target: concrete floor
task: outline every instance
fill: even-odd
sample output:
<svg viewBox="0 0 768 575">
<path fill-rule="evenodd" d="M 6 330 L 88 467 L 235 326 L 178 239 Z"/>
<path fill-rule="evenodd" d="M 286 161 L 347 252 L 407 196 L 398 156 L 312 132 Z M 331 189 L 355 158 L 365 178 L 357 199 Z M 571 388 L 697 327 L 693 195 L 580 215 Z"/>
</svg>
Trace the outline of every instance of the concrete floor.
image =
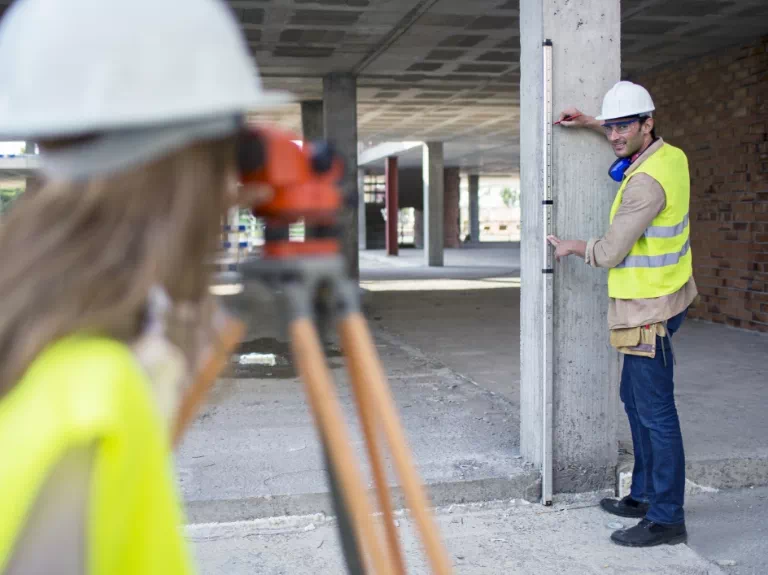
<svg viewBox="0 0 768 575">
<path fill-rule="evenodd" d="M 607 541 L 609 519 L 596 509 L 577 506 L 556 513 L 519 503 L 522 497 L 535 498 L 538 474 L 519 459 L 519 289 L 517 249 L 513 247 L 448 252 L 444 270 L 421 269 L 419 253 L 395 260 L 378 253 L 361 256 L 363 300 L 411 444 L 435 505 L 517 499 L 517 505 L 497 503 L 438 511 L 438 519 L 460 573 L 723 573 L 746 575 L 766 572 L 764 507 L 768 488 L 695 494 L 687 500 L 691 548 L 723 567 L 702 560 L 685 545 L 638 553 L 616 549 Z M 231 377 L 220 382 L 204 415 L 194 424 L 178 456 L 179 473 L 203 573 L 343 573 L 333 524 L 321 516 L 303 520 L 299 515 L 331 512 L 319 449 L 302 390 L 291 367 L 285 335 L 279 332 L 275 305 L 259 292 L 229 300 L 233 308 L 249 320 L 250 332 L 242 352 L 275 352 L 277 366 L 233 366 Z M 768 484 L 768 428 L 765 359 L 768 355 L 768 337 L 696 322 L 687 322 L 674 343 L 678 355 L 677 394 L 687 451 L 689 477 L 706 489 Z M 349 421 L 354 418 L 338 348 L 330 341 L 331 366 L 342 382 L 339 392 Z M 401 516 L 401 527 L 416 574 L 425 572 L 408 519 Z M 353 428 L 355 449 L 361 454 L 363 447 L 358 430 Z M 619 439 L 628 440 L 625 427 Z"/>
<path fill-rule="evenodd" d="M 592 501 L 579 504 L 558 505 L 550 509 L 519 502 L 491 503 L 437 509 L 435 514 L 439 530 L 457 575 L 497 575 L 501 574 L 530 575 L 550 574 L 567 575 L 721 575 L 725 574 L 746 575 L 764 572 L 750 570 L 753 565 L 758 568 L 761 554 L 756 548 L 728 547 L 717 542 L 711 547 L 708 542 L 716 535 L 704 525 L 692 524 L 690 537 L 712 551 L 712 555 L 699 555 L 687 545 L 665 546 L 641 550 L 618 547 L 609 541 L 610 533 L 620 526 L 629 527 L 636 521 L 619 520 L 604 513 Z M 223 525 L 192 525 L 188 530 L 203 575 L 243 575 L 255 573 L 266 575 L 338 575 L 346 572 L 340 551 L 335 523 L 321 516 L 288 519 L 284 518 Z M 426 565 L 413 524 L 407 516 L 398 513 L 398 527 L 410 574 L 417 575 L 432 573 Z M 721 568 L 712 562 L 713 557 L 738 568 Z M 755 535 L 748 543 L 753 546 L 761 542 Z"/>
<path fill-rule="evenodd" d="M 688 498 L 687 522 L 689 533 L 689 545 L 697 552 L 722 567 L 723 571 L 730 575 L 765 575 L 768 571 L 768 522 L 765 511 L 768 506 L 768 486 L 738 490 L 728 490 L 717 493 L 709 493 L 692 496 Z"/>
<path fill-rule="evenodd" d="M 520 374 L 519 287 L 513 287 L 519 250 L 515 245 L 505 248 L 447 251 L 445 276 L 450 280 L 439 280 L 439 270 L 433 270 L 433 277 L 416 279 L 410 263 L 389 257 L 386 269 L 381 263 L 382 254 L 363 252 L 361 262 L 362 286 L 372 291 L 365 296 L 371 321 L 380 329 L 398 337 L 489 391 L 501 395 L 518 408 Z M 723 488 L 768 484 L 768 393 L 768 336 L 696 321 L 687 321 L 676 337 L 674 344 L 678 359 L 676 370 L 676 393 L 687 454 L 689 478 L 699 485 Z M 620 442 L 629 446 L 632 439 L 619 401 Z M 493 275 L 484 279 L 470 264 L 474 261 L 482 262 L 480 267 L 493 269 Z"/>
<path fill-rule="evenodd" d="M 429 268 L 424 266 L 424 251 L 415 249 L 401 249 L 398 256 L 392 257 L 386 255 L 385 251 L 375 250 L 360 252 L 360 267 L 362 277 L 367 280 L 389 280 L 395 277 L 402 279 L 480 279 L 505 276 L 519 276 L 520 262 L 519 242 L 504 244 L 495 243 L 468 245 L 460 249 L 449 249 L 445 251 L 443 268 Z"/>
<path fill-rule="evenodd" d="M 229 377 L 219 381 L 203 414 L 190 429 L 177 456 L 178 471 L 190 522 L 227 521 L 331 511 L 322 457 L 302 387 L 290 365 L 290 355 L 286 339 L 279 329 L 275 305 L 257 293 L 230 299 L 230 304 L 241 316 L 249 318 L 249 333 L 241 352 L 275 353 L 277 366 L 233 366 Z M 538 472 L 521 461 L 518 448 L 519 410 L 509 400 L 480 387 L 391 333 L 375 329 L 376 342 L 413 452 L 435 505 L 520 497 L 535 498 L 538 490 Z M 340 384 L 339 393 L 348 423 L 356 420 L 339 350 L 332 341 L 329 345 L 330 365 Z M 355 448 L 362 459 L 364 448 L 358 428 L 353 428 Z"/>
<path fill-rule="evenodd" d="M 480 247 L 446 250 L 444 268 L 424 268 L 422 250 L 402 250 L 398 257 L 388 257 L 382 252 L 360 252 L 361 286 L 368 291 L 364 299 L 369 320 L 380 329 L 397 336 L 470 379 L 478 385 L 509 400 L 519 412 L 520 349 L 519 280 L 520 261 L 519 244 L 504 246 Z"/>
</svg>

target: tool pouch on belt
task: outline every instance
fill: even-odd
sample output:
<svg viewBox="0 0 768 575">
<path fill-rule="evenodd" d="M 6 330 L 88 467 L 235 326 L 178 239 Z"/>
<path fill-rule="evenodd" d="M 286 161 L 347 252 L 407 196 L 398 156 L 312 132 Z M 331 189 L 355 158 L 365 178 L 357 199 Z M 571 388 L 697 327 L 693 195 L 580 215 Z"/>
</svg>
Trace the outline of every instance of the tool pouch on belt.
<svg viewBox="0 0 768 575">
<path fill-rule="evenodd" d="M 620 353 L 654 358 L 656 354 L 656 348 L 657 336 L 663 337 L 667 334 L 663 323 L 657 323 L 631 328 L 613 329 L 610 333 L 610 339 L 611 345 L 617 349 Z"/>
</svg>

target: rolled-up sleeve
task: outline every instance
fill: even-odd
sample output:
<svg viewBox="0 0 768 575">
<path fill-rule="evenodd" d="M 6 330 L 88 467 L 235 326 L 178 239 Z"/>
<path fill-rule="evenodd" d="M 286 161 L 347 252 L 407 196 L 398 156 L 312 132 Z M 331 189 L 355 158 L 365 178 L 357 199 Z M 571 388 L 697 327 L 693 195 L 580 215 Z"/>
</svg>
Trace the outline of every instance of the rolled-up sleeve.
<svg viewBox="0 0 768 575">
<path fill-rule="evenodd" d="M 602 238 L 588 240 L 585 256 L 586 263 L 594 267 L 609 268 L 615 267 L 623 261 L 656 216 L 664 209 L 666 198 L 662 187 L 655 179 L 644 173 L 640 173 L 631 177 L 624 190 L 621 203 L 607 232 Z"/>
</svg>

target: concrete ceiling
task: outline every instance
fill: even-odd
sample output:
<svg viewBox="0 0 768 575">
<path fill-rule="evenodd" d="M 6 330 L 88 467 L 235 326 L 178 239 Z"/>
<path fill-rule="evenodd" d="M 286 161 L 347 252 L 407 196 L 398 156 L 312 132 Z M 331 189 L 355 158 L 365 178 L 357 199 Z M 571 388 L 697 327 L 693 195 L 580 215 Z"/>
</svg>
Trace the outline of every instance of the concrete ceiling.
<svg viewBox="0 0 768 575">
<path fill-rule="evenodd" d="M 323 76 L 332 71 L 349 71 L 358 74 L 358 123 L 360 141 L 367 146 L 395 140 L 445 140 L 447 161 L 466 167 L 477 166 L 488 172 L 513 172 L 517 170 L 519 127 L 519 0 L 231 0 L 249 37 L 253 52 L 268 86 L 291 90 L 301 99 L 321 99 Z M 706 52 L 768 32 L 768 1 L 762 0 L 622 0 L 622 56 L 625 75 Z M 298 105 L 267 115 L 263 118 L 297 131 L 301 129 Z"/>
<path fill-rule="evenodd" d="M 366 147 L 395 140 L 438 140 L 446 142 L 446 160 L 456 165 L 479 168 L 486 172 L 514 172 L 518 169 L 519 109 L 519 0 L 228 0 L 242 25 L 267 86 L 291 91 L 301 100 L 322 98 L 322 77 L 332 71 L 358 74 L 358 130 L 361 143 Z M 622 0 L 622 56 L 625 75 L 702 53 L 768 33 L 768 0 Z M 300 132 L 299 105 L 292 105 L 259 118 Z"/>
</svg>

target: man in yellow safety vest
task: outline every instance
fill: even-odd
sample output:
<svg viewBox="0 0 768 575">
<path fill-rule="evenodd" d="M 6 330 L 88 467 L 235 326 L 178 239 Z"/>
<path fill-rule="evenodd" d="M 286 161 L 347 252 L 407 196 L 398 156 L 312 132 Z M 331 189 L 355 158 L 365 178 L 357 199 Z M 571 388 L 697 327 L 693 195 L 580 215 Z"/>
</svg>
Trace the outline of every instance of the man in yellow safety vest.
<svg viewBox="0 0 768 575">
<path fill-rule="evenodd" d="M 624 354 L 620 391 L 631 429 L 635 459 L 630 495 L 620 500 L 606 499 L 601 502 L 603 509 L 618 516 L 643 519 L 637 526 L 612 533 L 612 540 L 619 545 L 641 547 L 685 542 L 687 537 L 684 516 L 685 461 L 682 436 L 674 399 L 673 360 L 670 337 L 679 329 L 688 308 L 697 294 L 692 272 L 689 216 L 690 182 L 687 158 L 681 150 L 656 137 L 653 118 L 654 104 L 648 91 L 633 82 L 620 81 L 605 95 L 601 116 L 594 118 L 572 108 L 563 111 L 560 117 L 562 127 L 591 128 L 607 137 L 618 159 L 610 169 L 610 176 L 621 184 L 610 212 L 610 227 L 602 238 L 587 241 L 550 238 L 557 259 L 575 254 L 593 267 L 609 268 L 608 287 L 610 302 L 608 317 L 612 345 Z"/>
</svg>

